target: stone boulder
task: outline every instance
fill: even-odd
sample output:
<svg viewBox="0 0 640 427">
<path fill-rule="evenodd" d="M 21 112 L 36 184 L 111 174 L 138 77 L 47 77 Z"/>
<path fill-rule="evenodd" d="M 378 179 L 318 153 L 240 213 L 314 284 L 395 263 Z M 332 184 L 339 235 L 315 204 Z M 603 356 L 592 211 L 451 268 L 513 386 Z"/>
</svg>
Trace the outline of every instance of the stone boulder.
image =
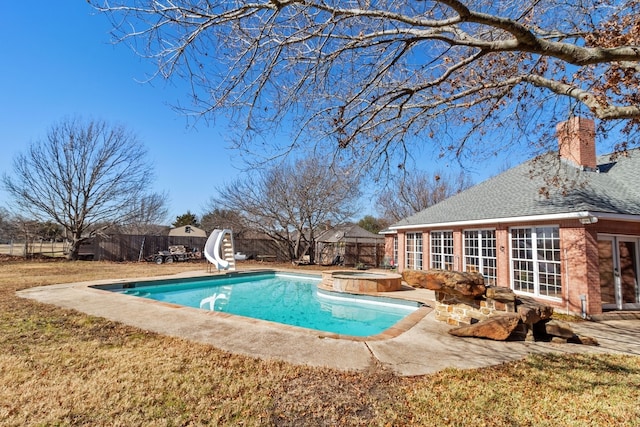
<svg viewBox="0 0 640 427">
<path fill-rule="evenodd" d="M 599 346 L 598 341 L 594 338 L 575 334 L 568 323 L 557 320 L 546 320 L 535 323 L 532 329 L 527 328 L 518 313 L 504 313 L 470 325 L 461 326 L 447 331 L 452 335 L 460 337 L 468 337 L 489 339 L 498 341 L 513 340 L 521 340 L 544 341 L 561 344 L 567 343 L 594 346 Z"/>
<path fill-rule="evenodd" d="M 439 270 L 403 270 L 402 279 L 410 286 L 436 291 L 436 318 L 449 324 L 464 325 L 449 330 L 449 334 L 460 337 L 474 337 L 502 341 L 506 340 L 545 341 L 556 343 L 574 343 L 588 345 L 599 345 L 596 339 L 575 334 L 568 323 L 551 319 L 554 312 L 553 307 L 530 297 L 517 295 L 509 288 L 497 286 L 485 286 L 482 274 Z"/>
<path fill-rule="evenodd" d="M 411 286 L 445 293 L 453 295 L 474 298 L 482 297 L 485 293 L 486 289 L 484 282 L 484 277 L 478 273 L 472 273 L 441 270 L 404 270 L 402 274 L 404 281 Z"/>
<path fill-rule="evenodd" d="M 575 335 L 575 336 L 567 340 L 568 343 L 585 345 L 592 346 L 598 346 L 600 345 L 598 341 L 594 338 L 592 337 L 579 335 Z"/>
<path fill-rule="evenodd" d="M 507 303 L 514 303 L 516 300 L 516 294 L 512 289 L 505 287 L 491 286 L 486 288 L 485 294 L 486 298 L 495 300 L 500 302 Z"/>
<path fill-rule="evenodd" d="M 529 297 L 519 296 L 516 301 L 516 312 L 520 315 L 522 322 L 528 325 L 532 325 L 551 318 L 554 311 L 553 307 L 539 302 L 534 299 Z"/>
<path fill-rule="evenodd" d="M 534 325 L 534 332 L 536 340 L 543 340 L 555 343 L 568 343 L 595 346 L 599 345 L 598 341 L 594 338 L 586 336 L 581 336 L 576 334 L 571 327 L 569 323 L 554 319 L 542 321 Z"/>
<path fill-rule="evenodd" d="M 559 337 L 565 339 L 573 339 L 576 335 L 568 323 L 562 321 L 556 320 L 550 320 L 548 321 L 540 322 L 540 328 L 546 336 Z"/>
<path fill-rule="evenodd" d="M 507 340 L 518 325 L 520 321 L 520 316 L 516 313 L 504 313 L 473 324 L 459 327 L 449 330 L 449 334 L 460 337 L 474 337 L 502 341 Z"/>
</svg>

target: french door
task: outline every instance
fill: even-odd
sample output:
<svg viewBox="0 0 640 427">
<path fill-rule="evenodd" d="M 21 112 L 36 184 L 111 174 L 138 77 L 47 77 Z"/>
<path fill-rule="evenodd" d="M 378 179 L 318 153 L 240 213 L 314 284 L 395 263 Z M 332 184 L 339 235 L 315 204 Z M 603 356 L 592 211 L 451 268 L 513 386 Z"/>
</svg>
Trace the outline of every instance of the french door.
<svg viewBox="0 0 640 427">
<path fill-rule="evenodd" d="M 640 288 L 638 282 L 638 269 L 639 263 L 638 239 L 622 236 L 598 236 L 600 282 L 602 305 L 603 310 L 621 310 L 640 309 Z"/>
</svg>

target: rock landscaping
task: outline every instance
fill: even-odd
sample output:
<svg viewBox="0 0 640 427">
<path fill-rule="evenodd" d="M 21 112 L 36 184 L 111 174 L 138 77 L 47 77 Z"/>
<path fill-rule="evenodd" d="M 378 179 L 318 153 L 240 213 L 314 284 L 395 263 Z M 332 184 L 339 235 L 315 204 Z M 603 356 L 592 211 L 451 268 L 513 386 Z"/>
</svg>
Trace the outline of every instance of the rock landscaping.
<svg viewBox="0 0 640 427">
<path fill-rule="evenodd" d="M 507 287 L 485 286 L 483 276 L 477 273 L 469 273 L 439 270 L 406 270 L 402 273 L 404 282 L 413 287 L 428 289 L 435 291 L 436 301 L 435 313 L 436 319 L 456 327 L 448 331 L 452 335 L 462 337 L 474 337 L 498 340 L 550 341 L 557 343 L 572 343 L 592 345 L 599 345 L 595 339 L 576 335 L 568 323 L 553 319 L 553 307 L 539 302 L 531 298 L 517 295 Z"/>
</svg>

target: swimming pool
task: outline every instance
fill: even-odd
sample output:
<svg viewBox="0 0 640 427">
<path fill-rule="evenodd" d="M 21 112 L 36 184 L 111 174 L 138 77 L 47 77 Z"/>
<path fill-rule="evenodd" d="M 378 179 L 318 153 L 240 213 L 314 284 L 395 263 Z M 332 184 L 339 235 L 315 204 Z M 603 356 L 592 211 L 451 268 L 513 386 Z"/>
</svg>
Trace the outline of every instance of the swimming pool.
<svg viewBox="0 0 640 427">
<path fill-rule="evenodd" d="M 318 289 L 317 285 L 322 280 L 318 276 L 273 272 L 266 273 L 243 273 L 214 277 L 128 283 L 101 288 L 121 293 L 206 310 L 221 312 L 291 325 L 315 330 L 360 337 L 376 335 L 391 327 L 421 306 L 417 302 L 396 300 L 389 298 L 347 294 Z"/>
</svg>

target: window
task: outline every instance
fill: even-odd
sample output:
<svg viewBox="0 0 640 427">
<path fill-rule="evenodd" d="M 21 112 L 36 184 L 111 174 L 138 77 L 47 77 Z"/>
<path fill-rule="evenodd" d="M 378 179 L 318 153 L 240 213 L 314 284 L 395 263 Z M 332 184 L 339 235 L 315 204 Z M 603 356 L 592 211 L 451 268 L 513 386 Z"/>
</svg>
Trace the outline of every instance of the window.
<svg viewBox="0 0 640 427">
<path fill-rule="evenodd" d="M 422 270 L 423 244 L 423 238 L 422 233 L 406 233 L 406 260 L 405 267 L 409 269 Z"/>
<path fill-rule="evenodd" d="M 561 298 L 562 294 L 560 260 L 560 243 L 558 227 L 536 227 L 534 228 L 515 228 L 511 230 L 512 276 L 512 286 L 515 291 L 530 293 L 537 296 L 544 296 L 556 298 Z"/>
<path fill-rule="evenodd" d="M 454 270 L 453 240 L 453 232 L 449 231 L 431 231 L 431 268 L 447 270 Z"/>
<path fill-rule="evenodd" d="M 394 267 L 397 266 L 398 258 L 398 238 L 397 234 L 395 234 L 393 240 L 393 265 Z"/>
<path fill-rule="evenodd" d="M 496 281 L 497 271 L 496 267 L 497 263 L 496 258 L 496 243 L 495 230 L 464 230 L 464 270 L 468 272 L 480 272 L 485 278 L 485 284 L 496 286 Z"/>
</svg>

